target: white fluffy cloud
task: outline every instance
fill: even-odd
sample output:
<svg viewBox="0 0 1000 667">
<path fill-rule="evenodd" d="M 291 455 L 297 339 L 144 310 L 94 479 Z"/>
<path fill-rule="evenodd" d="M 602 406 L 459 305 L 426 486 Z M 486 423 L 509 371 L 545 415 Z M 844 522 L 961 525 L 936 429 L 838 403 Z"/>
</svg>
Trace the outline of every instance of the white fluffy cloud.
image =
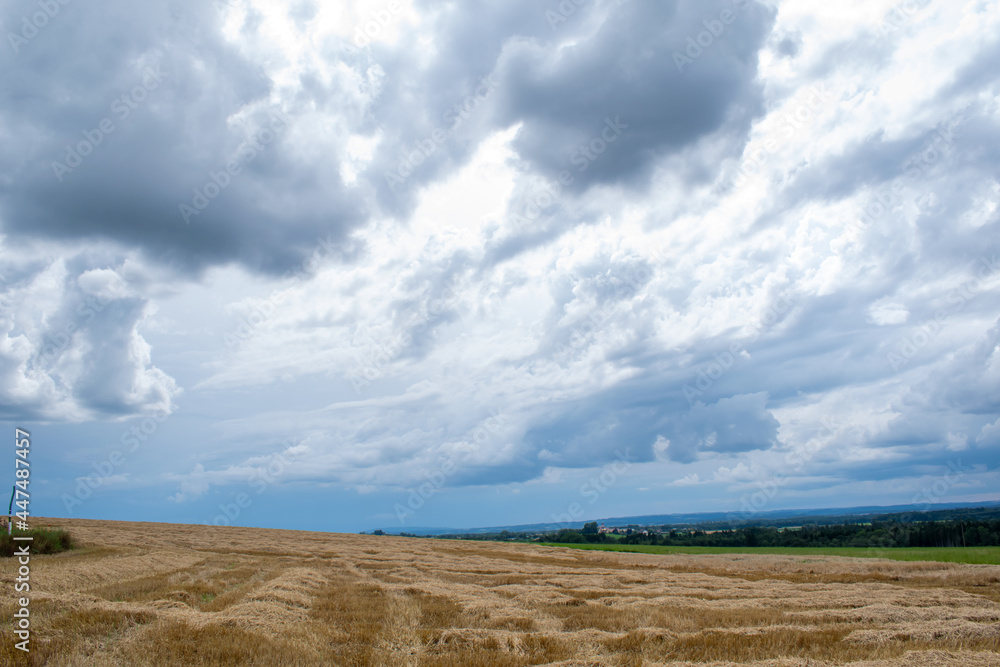
<svg viewBox="0 0 1000 667">
<path fill-rule="evenodd" d="M 10 258 L 0 269 L 6 280 L 0 299 L 4 336 L 0 341 L 3 372 L 0 382 L 6 418 L 78 421 L 93 419 L 116 419 L 148 412 L 169 413 L 179 389 L 173 379 L 152 363 L 150 347 L 139 330 L 149 313 L 149 301 L 130 286 L 124 266 L 85 270 L 88 258 L 77 256 L 53 260 L 17 261 Z"/>
</svg>

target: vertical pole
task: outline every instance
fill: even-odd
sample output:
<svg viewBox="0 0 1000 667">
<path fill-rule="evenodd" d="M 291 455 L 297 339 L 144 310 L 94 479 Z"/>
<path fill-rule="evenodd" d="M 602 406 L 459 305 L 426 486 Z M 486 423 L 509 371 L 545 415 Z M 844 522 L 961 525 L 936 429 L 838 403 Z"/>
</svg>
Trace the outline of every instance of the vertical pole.
<svg viewBox="0 0 1000 667">
<path fill-rule="evenodd" d="M 9 505 L 7 522 L 8 524 L 8 536 L 12 535 L 13 519 L 12 509 L 16 491 L 16 484 L 12 488 L 12 493 Z"/>
</svg>

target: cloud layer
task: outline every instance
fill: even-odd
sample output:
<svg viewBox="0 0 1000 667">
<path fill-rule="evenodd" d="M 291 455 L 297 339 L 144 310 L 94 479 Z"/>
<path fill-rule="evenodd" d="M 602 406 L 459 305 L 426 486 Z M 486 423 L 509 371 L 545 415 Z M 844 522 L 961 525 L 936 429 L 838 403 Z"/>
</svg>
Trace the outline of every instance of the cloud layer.
<svg viewBox="0 0 1000 667">
<path fill-rule="evenodd" d="M 579 494 L 580 477 L 628 456 L 634 466 L 593 513 L 645 513 L 683 498 L 725 508 L 779 477 L 782 505 L 885 499 L 906 502 L 952 460 L 968 469 L 948 497 L 982 498 L 996 477 L 1000 391 L 997 73 L 999 11 L 988 3 L 846 2 L 830 8 L 797 1 L 517 2 L 292 4 L 239 0 L 216 6 L 179 2 L 64 4 L 28 37 L 17 6 L 1 10 L 8 37 L 0 102 L 0 248 L 0 378 L 5 420 L 104 424 L 171 413 L 171 425 L 150 438 L 166 458 L 130 472 L 121 492 L 170 500 L 177 513 L 269 475 L 265 489 L 302 494 L 346 493 L 357 499 L 359 516 L 392 520 L 394 500 L 427 485 L 457 502 L 428 512 L 427 521 L 455 522 L 488 491 L 533 498 L 505 511 L 558 513 Z M 119 433 L 94 426 L 100 434 L 78 446 L 83 465 Z"/>
</svg>

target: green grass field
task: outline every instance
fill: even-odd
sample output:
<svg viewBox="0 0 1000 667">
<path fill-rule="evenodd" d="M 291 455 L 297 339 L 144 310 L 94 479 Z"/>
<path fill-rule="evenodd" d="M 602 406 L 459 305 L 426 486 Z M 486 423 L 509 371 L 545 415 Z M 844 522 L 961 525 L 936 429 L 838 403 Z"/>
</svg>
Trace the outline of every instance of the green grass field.
<svg viewBox="0 0 1000 667">
<path fill-rule="evenodd" d="M 862 558 L 879 558 L 904 561 L 927 561 L 981 564 L 1000 564 L 1000 547 L 940 548 L 833 548 L 811 547 L 796 548 L 792 547 L 701 547 L 595 544 L 574 544 L 540 543 L 544 546 L 563 547 L 590 550 L 597 550 L 654 554 L 731 554 L 735 553 L 816 556 L 836 556 Z"/>
</svg>

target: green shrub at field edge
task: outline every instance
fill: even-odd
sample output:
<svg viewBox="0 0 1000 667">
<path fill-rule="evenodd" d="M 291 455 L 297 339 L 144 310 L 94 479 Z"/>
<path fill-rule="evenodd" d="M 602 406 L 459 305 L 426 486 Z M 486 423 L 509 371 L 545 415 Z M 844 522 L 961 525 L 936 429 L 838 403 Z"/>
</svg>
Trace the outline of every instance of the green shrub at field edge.
<svg viewBox="0 0 1000 667">
<path fill-rule="evenodd" d="M 16 549 L 26 544 L 30 544 L 30 554 L 50 554 L 72 549 L 75 547 L 72 537 L 66 530 L 55 528 L 32 528 L 26 531 L 15 529 L 12 536 L 3 531 L 0 535 L 0 556 L 7 557 L 13 557 Z M 29 536 L 33 537 L 33 541 L 27 542 L 13 539 L 13 537 L 26 537 Z"/>
</svg>

